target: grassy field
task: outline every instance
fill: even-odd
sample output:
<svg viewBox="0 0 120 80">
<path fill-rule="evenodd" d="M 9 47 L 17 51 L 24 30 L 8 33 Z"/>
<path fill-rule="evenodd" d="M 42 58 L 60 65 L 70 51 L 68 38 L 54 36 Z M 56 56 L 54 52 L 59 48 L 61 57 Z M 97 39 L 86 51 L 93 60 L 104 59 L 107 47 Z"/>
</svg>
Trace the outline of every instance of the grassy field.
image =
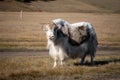
<svg viewBox="0 0 120 80">
<path fill-rule="evenodd" d="M 106 13 L 102 14 L 96 13 L 47 13 L 41 12 L 43 13 L 35 12 L 23 12 L 23 19 L 20 19 L 20 13 L 18 12 L 0 12 L 0 80 L 52 80 L 119 80 L 120 78 L 120 48 L 120 37 L 119 33 L 120 27 L 120 14 L 111 14 Z M 45 34 L 42 29 L 42 25 L 45 23 L 52 22 L 50 21 L 57 18 L 62 18 L 70 22 L 71 23 L 82 21 L 87 21 L 92 23 L 96 31 L 98 38 L 99 44 L 99 48 L 96 54 L 95 61 L 95 65 L 90 67 L 89 62 L 90 60 L 88 56 L 85 63 L 85 65 L 81 66 L 82 65 L 78 65 L 79 61 L 79 59 L 72 60 L 70 59 L 66 62 L 65 66 L 58 66 L 58 67 L 54 69 L 52 68 L 53 64 L 53 60 L 49 57 L 48 52 L 49 51 L 43 51 L 47 49 L 45 48 L 46 44 L 46 38 Z"/>
<path fill-rule="evenodd" d="M 1 53 L 0 51 L 0 80 L 60 80 L 58 79 L 65 80 L 119 80 L 120 76 L 119 77 L 120 73 L 120 57 L 119 50 L 117 51 L 109 50 L 111 51 L 98 51 L 96 56 L 95 59 L 95 65 L 93 66 L 89 65 L 90 58 L 88 56 L 86 59 L 85 65 L 81 66 L 82 65 L 78 65 L 79 61 L 79 59 L 72 60 L 72 59 L 67 60 L 65 65 L 63 66 L 58 65 L 58 67 L 53 69 L 52 67 L 53 65 L 53 60 L 49 57 L 48 52 L 11 52 L 7 52 Z"/>
<path fill-rule="evenodd" d="M 112 12 L 119 13 L 120 11 L 119 7 L 120 7 L 119 3 L 120 5 L 120 1 L 118 0 L 81 0 L 81 1 L 90 5 L 90 4 L 97 7 L 104 9 L 109 10 Z"/>
<path fill-rule="evenodd" d="M 98 38 L 99 44 L 102 45 L 107 45 L 120 46 L 120 37 L 119 33 L 120 27 L 119 28 L 120 22 L 120 15 L 118 14 L 102 14 L 78 13 L 49 13 L 27 12 L 23 12 L 23 18 L 21 21 L 20 17 L 20 13 L 18 12 L 0 12 L 0 49 L 15 49 L 13 48 L 20 49 L 18 48 L 23 49 L 25 48 L 28 49 L 30 48 L 31 50 L 32 48 L 37 49 L 44 48 L 46 44 L 46 37 L 44 32 L 42 29 L 43 24 L 51 22 L 51 20 L 58 18 L 62 18 L 70 22 L 71 23 L 82 21 L 87 21 L 92 23 L 96 31 Z"/>
</svg>

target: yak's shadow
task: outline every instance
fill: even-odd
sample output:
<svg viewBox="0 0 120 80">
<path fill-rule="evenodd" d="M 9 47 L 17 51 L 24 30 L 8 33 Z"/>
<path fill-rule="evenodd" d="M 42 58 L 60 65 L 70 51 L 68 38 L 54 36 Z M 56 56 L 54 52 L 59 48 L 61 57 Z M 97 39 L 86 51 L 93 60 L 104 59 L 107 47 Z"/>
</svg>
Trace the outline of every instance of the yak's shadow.
<svg viewBox="0 0 120 80">
<path fill-rule="evenodd" d="M 108 64 L 112 62 L 120 62 L 120 59 L 111 59 L 113 60 L 108 60 L 98 61 L 94 61 L 94 64 L 91 64 L 91 63 L 87 61 L 83 64 L 78 63 L 78 62 L 73 64 L 76 66 L 84 65 L 87 66 L 96 66 Z"/>
</svg>

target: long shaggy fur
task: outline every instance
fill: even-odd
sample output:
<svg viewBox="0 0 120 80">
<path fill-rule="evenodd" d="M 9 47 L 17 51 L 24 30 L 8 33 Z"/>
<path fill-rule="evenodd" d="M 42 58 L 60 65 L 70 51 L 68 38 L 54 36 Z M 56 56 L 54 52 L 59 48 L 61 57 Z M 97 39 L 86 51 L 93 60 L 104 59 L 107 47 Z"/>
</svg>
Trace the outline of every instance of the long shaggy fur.
<svg viewBox="0 0 120 80">
<path fill-rule="evenodd" d="M 80 57 L 82 58 L 81 63 L 82 64 L 83 64 L 85 56 L 88 54 L 91 56 L 91 63 L 93 63 L 93 58 L 95 55 L 97 47 L 98 44 L 97 39 L 96 33 L 91 23 L 87 22 L 79 22 L 71 24 L 70 24 L 66 21 L 62 19 L 57 19 L 53 20 L 53 22 L 57 27 L 58 25 L 59 32 L 61 29 L 61 32 L 60 33 L 68 36 L 65 37 L 68 39 L 64 39 L 67 41 L 63 41 L 65 40 L 63 39 L 62 43 L 65 42 L 64 45 L 60 48 L 63 48 L 67 50 L 63 50 L 65 51 L 66 54 L 67 52 L 68 56 L 73 58 Z M 62 32 L 64 33 L 61 33 Z M 67 49 L 66 48 L 67 46 Z"/>
<path fill-rule="evenodd" d="M 93 65 L 93 60 L 95 55 L 98 43 L 97 41 L 97 37 L 94 29 L 90 23 L 86 22 L 82 22 L 71 24 L 70 24 L 67 22 L 68 25 L 66 27 L 63 19 L 62 24 L 62 26 L 60 20 L 57 22 L 56 20 L 53 22 L 58 23 L 53 25 L 57 25 L 55 27 L 51 28 L 50 29 L 50 25 L 47 25 L 45 26 L 47 29 L 46 33 L 48 41 L 47 45 L 49 49 L 49 53 L 50 55 L 54 60 L 54 68 L 57 64 L 57 60 L 60 59 L 61 63 L 62 66 L 63 64 L 63 60 L 64 62 L 65 57 L 76 58 L 81 58 L 81 64 L 83 64 L 85 58 L 88 53 L 91 57 L 91 62 Z M 73 34 L 75 33 L 74 30 L 74 29 L 78 29 L 83 30 L 79 32 L 84 33 L 81 35 L 85 35 L 85 38 L 81 41 L 79 45 L 73 45 L 71 40 L 72 40 L 70 36 L 71 36 L 69 32 L 69 29 L 73 30 Z M 66 28 L 68 32 L 64 33 L 65 32 L 61 29 L 65 27 Z"/>
<path fill-rule="evenodd" d="M 66 36 L 64 36 L 64 33 L 63 33 L 59 30 L 56 31 L 57 36 L 55 36 L 56 38 L 55 42 L 57 42 L 56 46 L 58 46 L 64 51 L 62 52 L 66 54 L 71 58 L 82 58 L 81 63 L 82 65 L 87 54 L 89 54 L 91 57 L 91 62 L 93 65 L 93 59 L 95 55 L 98 43 L 97 44 L 97 39 L 96 34 L 92 35 L 94 34 L 91 34 L 91 31 L 88 27 L 87 32 L 87 37 L 86 38 L 80 45 L 76 46 L 71 45 L 70 41 L 69 43 L 69 38 Z"/>
<path fill-rule="evenodd" d="M 50 27 L 49 23 L 48 25 L 43 26 L 45 27 L 44 30 L 46 32 L 47 42 L 47 47 L 49 50 L 49 55 L 54 59 L 54 63 L 53 67 L 57 67 L 56 66 L 59 59 L 61 63 L 62 66 L 63 64 L 64 59 L 68 56 L 64 53 L 64 52 L 60 45 L 56 45 L 59 43 L 59 40 L 57 40 L 57 36 L 61 37 L 60 36 L 60 35 L 56 33 L 58 33 L 57 30 L 50 28 Z"/>
<path fill-rule="evenodd" d="M 87 29 L 89 24 L 90 26 L 90 23 L 86 22 L 80 22 L 72 24 L 71 24 L 66 21 L 62 19 L 57 19 L 53 20 L 53 25 L 57 27 L 59 28 L 57 29 L 60 29 L 63 33 L 69 37 L 69 40 L 72 45 L 79 45 L 84 39 L 85 41 L 85 37 L 87 36 Z"/>
</svg>

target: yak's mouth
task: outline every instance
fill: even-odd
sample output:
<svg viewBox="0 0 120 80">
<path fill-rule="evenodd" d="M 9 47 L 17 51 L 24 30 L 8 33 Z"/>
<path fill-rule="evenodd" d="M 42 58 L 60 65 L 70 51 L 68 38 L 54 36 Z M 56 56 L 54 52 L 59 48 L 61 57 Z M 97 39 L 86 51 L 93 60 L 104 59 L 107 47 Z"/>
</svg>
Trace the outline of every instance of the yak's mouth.
<svg viewBox="0 0 120 80">
<path fill-rule="evenodd" d="M 56 38 L 53 36 L 49 36 L 50 41 L 51 40 L 54 40 Z"/>
</svg>

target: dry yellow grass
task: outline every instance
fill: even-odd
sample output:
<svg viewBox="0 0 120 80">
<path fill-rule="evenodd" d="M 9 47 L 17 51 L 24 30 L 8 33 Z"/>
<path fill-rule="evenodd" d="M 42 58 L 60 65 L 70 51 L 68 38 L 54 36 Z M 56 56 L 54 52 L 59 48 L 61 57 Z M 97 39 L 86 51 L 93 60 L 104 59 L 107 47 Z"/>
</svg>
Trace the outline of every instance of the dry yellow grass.
<svg viewBox="0 0 120 80">
<path fill-rule="evenodd" d="M 0 57 L 0 79 L 5 80 L 23 80 L 29 80 L 29 79 L 33 80 L 39 78 L 43 79 L 50 76 L 57 76 L 53 79 L 57 79 L 57 77 L 61 75 L 62 76 L 68 76 L 74 80 L 74 78 L 82 78 L 82 80 L 87 80 L 85 79 L 94 80 L 104 77 L 109 76 L 107 77 L 114 76 L 116 75 L 118 79 L 120 74 L 119 70 L 120 68 L 120 62 L 119 64 L 120 57 L 116 55 L 111 55 L 103 56 L 105 55 L 97 56 L 95 59 L 96 66 L 86 66 L 74 65 L 75 62 L 79 62 L 79 59 L 73 60 L 71 60 L 71 59 L 66 62 L 65 66 L 60 66 L 60 65 L 56 68 L 53 69 L 52 67 L 53 63 L 53 60 L 47 56 L 45 58 L 44 54 L 43 56 L 21 56 L 14 56 L 8 57 L 4 56 Z M 89 58 L 86 59 L 89 61 Z M 109 63 L 104 63 L 107 62 Z"/>
<path fill-rule="evenodd" d="M 45 34 L 42 30 L 42 27 L 41 29 L 43 23 L 47 23 L 54 19 L 58 18 L 62 18 L 69 21 L 71 23 L 77 22 L 80 21 L 87 21 L 92 23 L 96 31 L 98 38 L 99 43 L 102 45 L 112 45 L 116 46 L 116 44 L 119 49 L 120 45 L 120 37 L 119 33 L 120 27 L 120 14 L 100 14 L 80 13 L 48 13 L 28 12 L 24 12 L 23 15 L 23 19 L 21 20 L 18 12 L 0 12 L 0 49 L 21 49 L 25 49 L 29 48 L 38 50 L 45 49 L 46 42 L 46 38 Z M 119 50 L 115 51 L 116 50 L 111 50 L 109 51 L 99 51 L 97 52 L 97 56 L 95 58 L 95 66 L 90 67 L 92 66 L 87 65 L 83 66 L 78 65 L 78 66 L 73 64 L 80 61 L 78 60 L 80 59 L 72 60 L 68 60 L 65 66 L 61 67 L 60 65 L 58 68 L 52 69 L 53 61 L 52 59 L 47 56 L 38 56 L 40 55 L 34 56 L 10 56 L 10 54 L 6 54 L 9 56 L 1 56 L 5 54 L 1 52 L 0 59 L 0 79 L 5 80 L 36 80 L 40 80 L 45 78 L 45 80 L 54 79 L 60 79 L 64 80 L 68 79 L 68 80 L 72 79 L 72 80 L 76 79 L 87 80 L 101 80 L 101 78 L 105 79 L 106 80 L 112 79 L 119 80 L 120 71 L 120 65 L 119 60 L 120 62 Z M 22 54 L 26 54 L 30 55 L 29 51 Z M 16 51 L 15 55 L 18 55 Z M 87 61 L 89 61 L 89 58 L 87 58 Z M 85 63 L 88 64 L 88 62 Z"/>
<path fill-rule="evenodd" d="M 43 23 L 47 23 L 52 21 L 51 20 L 58 18 L 62 18 L 72 23 L 80 21 L 87 21 L 92 23 L 96 31 L 98 38 L 99 43 L 103 45 L 107 44 L 110 45 L 120 45 L 120 37 L 119 33 L 120 27 L 120 14 L 106 14 L 84 13 L 56 13 L 32 12 L 23 12 L 23 19 L 21 20 L 19 16 L 20 16 L 20 13 L 18 12 L 0 12 L 0 47 L 13 47 L 17 46 L 17 47 L 21 46 L 32 47 L 30 46 L 34 47 L 45 46 L 46 44 L 46 39 L 45 34 L 42 29 L 41 26 L 42 28 Z"/>
</svg>

